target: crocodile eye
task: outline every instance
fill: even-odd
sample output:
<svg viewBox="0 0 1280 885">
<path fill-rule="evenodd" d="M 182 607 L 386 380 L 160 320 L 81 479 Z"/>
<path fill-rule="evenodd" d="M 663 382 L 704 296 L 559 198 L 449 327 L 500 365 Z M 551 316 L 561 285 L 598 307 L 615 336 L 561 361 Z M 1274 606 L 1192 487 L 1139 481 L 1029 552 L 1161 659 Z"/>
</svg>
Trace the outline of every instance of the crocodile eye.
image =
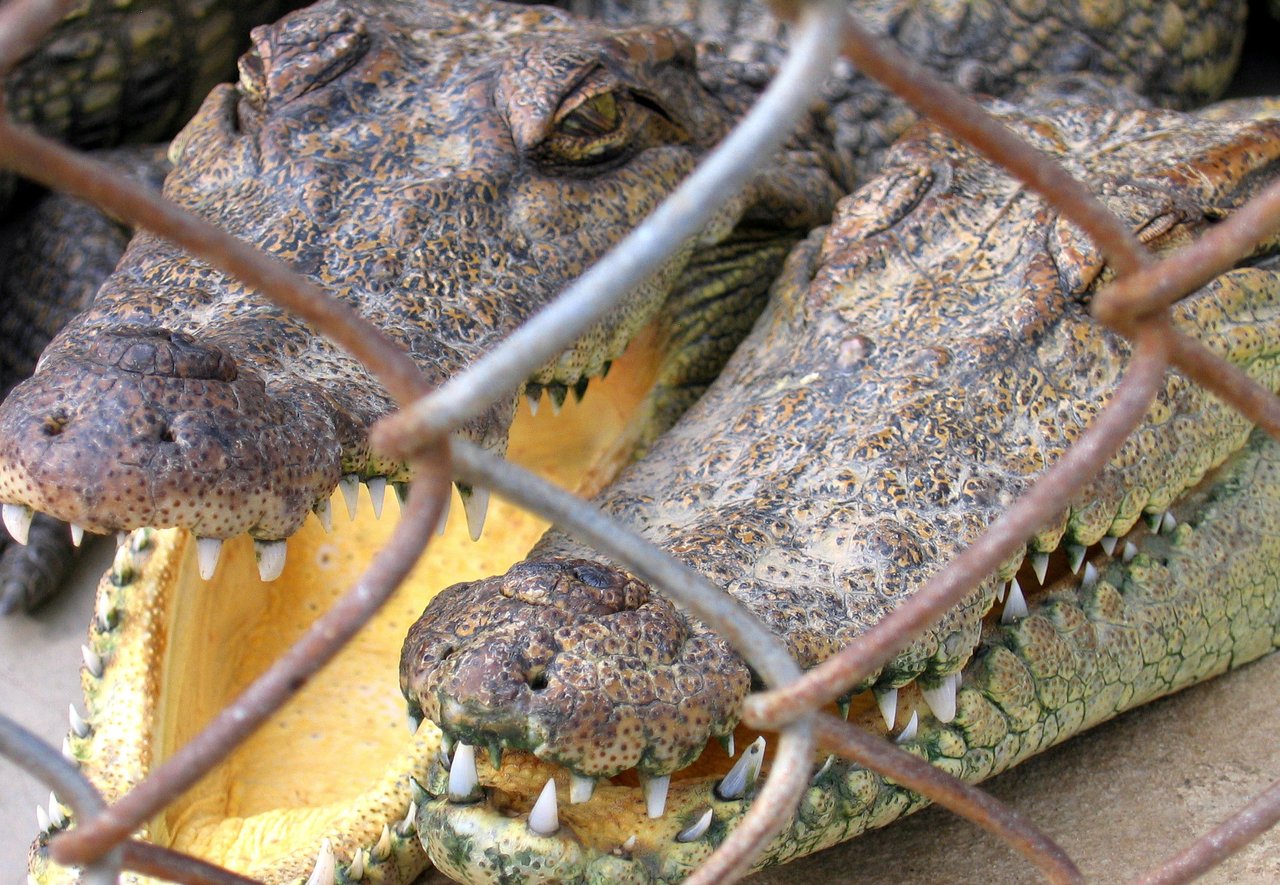
<svg viewBox="0 0 1280 885">
<path fill-rule="evenodd" d="M 542 159 L 558 164 L 585 166 L 610 161 L 625 153 L 631 145 L 636 129 L 637 118 L 644 113 L 626 89 L 579 93 L 561 105 L 556 114 L 551 131 L 541 146 Z"/>
<path fill-rule="evenodd" d="M 610 92 L 589 97 L 559 119 L 557 127 L 560 132 L 574 137 L 597 137 L 608 134 L 616 130 L 621 120 L 621 114 L 615 93 Z"/>
</svg>

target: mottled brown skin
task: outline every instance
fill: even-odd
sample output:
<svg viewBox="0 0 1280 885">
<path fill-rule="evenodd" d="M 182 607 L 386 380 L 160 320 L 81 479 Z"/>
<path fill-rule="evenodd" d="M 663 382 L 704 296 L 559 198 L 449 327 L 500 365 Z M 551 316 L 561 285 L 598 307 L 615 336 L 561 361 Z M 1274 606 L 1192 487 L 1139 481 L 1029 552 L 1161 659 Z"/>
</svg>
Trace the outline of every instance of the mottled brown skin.
<svg viewBox="0 0 1280 885">
<path fill-rule="evenodd" d="M 765 314 L 705 397 L 595 501 L 601 508 L 732 593 L 783 640 L 803 667 L 814 666 L 869 629 L 1003 512 L 1042 470 L 1058 460 L 1107 400 L 1128 363 L 1129 346 L 1088 317 L 1089 299 L 1105 266 L 1089 242 L 1010 178 L 926 125 L 895 146 L 883 173 L 844 202 L 832 228 L 795 249 Z M 542 689 L 522 728 L 507 699 L 527 696 L 528 688 L 502 664 L 524 653 L 520 647 L 488 652 L 480 623 L 501 622 L 512 635 L 525 634 L 555 591 L 573 599 L 585 568 L 596 582 L 629 580 L 606 564 L 583 565 L 590 552 L 554 532 L 505 577 L 451 588 L 430 605 L 406 642 L 401 669 L 404 692 L 449 734 L 526 750 L 583 774 L 613 775 L 627 767 L 595 764 L 582 770 L 575 710 L 603 690 L 630 704 L 634 672 L 680 679 L 685 646 L 665 646 L 649 654 L 607 643 L 627 636 L 596 619 L 588 645 L 561 634 L 554 655 L 540 657 Z M 1198 125 L 1179 115 L 1056 104 L 1025 118 L 1001 108 L 1022 135 L 1067 164 L 1154 249 L 1182 244 L 1280 174 L 1280 122 Z M 1030 543 L 1030 553 L 1122 535 L 1147 511 L 1160 513 L 1245 442 L 1251 424 L 1178 374 L 1171 374 L 1145 421 L 1099 478 Z M 1179 325 L 1274 389 L 1280 381 L 1278 286 L 1275 270 L 1251 269 L 1214 284 L 1177 310 Z M 973 652 L 998 585 L 991 580 L 856 690 L 936 683 L 961 668 Z M 649 728 L 663 744 L 643 748 L 645 758 L 671 760 L 652 775 L 676 771 L 685 751 L 716 734 L 691 707 Z M 679 610 L 653 630 L 722 652 L 709 630 Z M 721 659 L 697 662 L 697 672 L 729 673 L 746 665 L 726 650 Z M 702 702 L 720 711 L 727 699 L 706 691 Z M 543 590 L 531 605 L 526 590 L 534 578 Z M 1007 582 L 1022 556 L 1001 570 Z M 1276 251 L 1274 236 L 1259 251 Z"/>
<path fill-rule="evenodd" d="M 437 381 L 466 365 L 546 302 L 650 211 L 740 113 L 753 88 L 698 76 L 691 43 L 672 29 L 604 29 L 541 7 L 329 2 L 257 32 L 237 89 L 221 86 L 175 143 L 166 194 L 321 282 L 390 334 Z M 391 408 L 389 398 L 359 365 L 294 318 L 155 237 L 140 236 L 89 312 L 65 331 L 47 351 L 36 377 L 13 393 L 0 416 L 0 495 L 102 532 L 147 525 L 182 525 L 205 537 L 287 538 L 344 473 L 405 479 L 401 466 L 369 452 L 366 428 Z M 698 244 L 704 251 L 678 255 L 619 312 L 529 382 L 566 389 L 600 372 L 673 289 L 737 236 L 786 246 L 828 213 L 841 186 L 811 124 L 794 145 L 717 219 Z M 485 444 L 501 450 L 516 399 L 467 429 Z M 760 300 L 761 281 L 741 287 Z"/>
</svg>

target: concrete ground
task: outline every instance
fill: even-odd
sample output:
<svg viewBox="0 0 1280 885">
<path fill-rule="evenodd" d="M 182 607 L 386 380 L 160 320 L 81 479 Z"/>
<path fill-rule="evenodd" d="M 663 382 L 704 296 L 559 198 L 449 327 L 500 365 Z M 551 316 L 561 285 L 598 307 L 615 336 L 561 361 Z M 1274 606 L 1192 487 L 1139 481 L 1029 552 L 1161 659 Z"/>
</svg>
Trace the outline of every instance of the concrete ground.
<svg viewBox="0 0 1280 885">
<path fill-rule="evenodd" d="M 1223 818 L 1236 803 L 1280 777 L 1280 656 L 1272 656 L 1233 674 L 1138 710 L 1072 741 L 991 782 L 990 788 L 1061 842 L 1093 883 L 1121 882 L 1174 851 L 1176 847 Z M 1042 881 L 1022 859 L 977 829 L 939 809 L 929 809 L 899 824 L 754 879 L 758 885 L 798 885 L 819 882 L 858 882 L 873 885 L 925 885 L 929 883 L 1027 883 Z M 79 650 L 92 609 L 92 583 L 108 564 L 113 545 L 109 541 L 94 547 L 73 593 L 34 616 L 0 620 L 0 710 L 59 746 L 67 728 L 69 703 L 79 703 Z M 48 790 L 2 761 L 4 772 L 0 801 L 0 885 L 24 883 L 25 852 L 36 827 L 35 804 L 47 802 Z M 1227 885 L 1274 885 L 1280 881 L 1280 832 L 1275 831 L 1202 881 Z M 443 882 L 442 876 L 428 875 L 427 882 Z"/>
</svg>

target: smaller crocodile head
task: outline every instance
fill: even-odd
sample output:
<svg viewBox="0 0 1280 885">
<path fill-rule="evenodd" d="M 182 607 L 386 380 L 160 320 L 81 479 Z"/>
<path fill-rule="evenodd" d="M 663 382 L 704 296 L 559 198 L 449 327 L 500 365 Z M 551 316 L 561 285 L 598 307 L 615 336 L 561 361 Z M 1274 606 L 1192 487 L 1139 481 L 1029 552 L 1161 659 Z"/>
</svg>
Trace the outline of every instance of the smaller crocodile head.
<svg viewBox="0 0 1280 885">
<path fill-rule="evenodd" d="M 1037 196 L 933 126 L 922 124 L 895 145 L 881 174 L 841 203 L 832 225 L 793 250 L 762 319 L 700 402 L 596 499 L 600 507 L 722 587 L 767 624 L 804 667 L 812 667 L 863 635 L 989 525 L 1076 440 L 1110 397 L 1130 361 L 1130 346 L 1089 317 L 1092 294 L 1111 274 L 1098 249 Z M 400 683 L 410 705 L 464 748 L 489 749 L 475 764 L 468 749 L 423 783 L 437 798 L 422 808 L 419 829 L 435 863 L 467 881 L 672 881 L 694 867 L 744 814 L 761 771 L 761 744 L 736 718 L 753 677 L 745 662 L 708 628 L 618 566 L 554 531 L 506 574 L 448 588 L 436 596 L 407 636 Z M 1270 650 L 1277 634 L 1275 586 L 1250 572 L 1274 573 L 1276 509 L 1270 468 L 1228 469 L 1251 437 L 1246 419 L 1173 371 L 1136 431 L 1098 477 L 989 579 L 845 698 L 844 713 L 967 779 L 978 780 L 1125 708 Z M 1154 251 L 1176 248 L 1229 213 L 1280 173 L 1280 121 L 1217 124 L 1169 112 L 1100 108 L 1054 100 L 1045 107 L 997 107 L 1006 123 L 1087 183 Z M 1175 323 L 1273 390 L 1280 384 L 1280 242 L 1271 234 L 1240 265 L 1176 307 Z M 888 821 L 918 806 L 920 800 L 859 766 L 820 759 L 797 817 L 760 862 L 778 862 Z M 737 764 L 721 748 L 743 749 Z"/>
</svg>

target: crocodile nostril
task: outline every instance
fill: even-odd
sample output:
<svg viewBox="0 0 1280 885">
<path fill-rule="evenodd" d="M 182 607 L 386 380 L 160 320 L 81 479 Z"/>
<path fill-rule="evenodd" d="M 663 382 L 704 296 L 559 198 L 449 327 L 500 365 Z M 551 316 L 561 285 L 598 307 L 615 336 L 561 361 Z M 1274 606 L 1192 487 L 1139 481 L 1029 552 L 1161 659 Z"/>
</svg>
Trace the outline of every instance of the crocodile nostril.
<svg viewBox="0 0 1280 885">
<path fill-rule="evenodd" d="M 166 425 L 160 428 L 158 436 L 159 443 L 175 443 L 176 439 L 170 426 Z"/>
<path fill-rule="evenodd" d="M 548 685 L 548 678 L 545 668 L 537 668 L 526 675 L 526 681 L 532 691 L 536 692 L 546 689 Z"/>
<path fill-rule="evenodd" d="M 64 413 L 55 413 L 50 415 L 46 416 L 41 426 L 41 431 L 45 436 L 54 437 L 61 435 L 66 428 L 69 421 L 68 416 Z"/>
</svg>

